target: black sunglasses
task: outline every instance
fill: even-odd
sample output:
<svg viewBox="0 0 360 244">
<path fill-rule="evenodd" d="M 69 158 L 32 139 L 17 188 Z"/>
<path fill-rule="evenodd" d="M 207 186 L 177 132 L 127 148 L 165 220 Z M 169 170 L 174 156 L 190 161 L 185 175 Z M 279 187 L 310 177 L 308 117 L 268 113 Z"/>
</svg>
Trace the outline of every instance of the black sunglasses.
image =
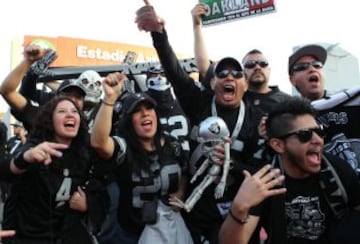
<svg viewBox="0 0 360 244">
<path fill-rule="evenodd" d="M 326 134 L 325 129 L 323 125 L 319 125 L 319 127 L 302 129 L 300 130 L 294 131 L 278 137 L 280 139 L 285 139 L 290 136 L 295 135 L 296 135 L 298 139 L 301 143 L 305 143 L 310 141 L 312 139 L 313 133 L 314 131 L 319 137 L 324 138 Z"/>
<path fill-rule="evenodd" d="M 268 66 L 270 64 L 266 61 L 264 60 L 250 60 L 248 61 L 244 64 L 245 69 L 246 68 L 249 69 L 253 69 L 257 64 L 262 68 L 264 68 Z"/>
<path fill-rule="evenodd" d="M 298 63 L 293 66 L 292 71 L 294 72 L 307 70 L 310 66 L 310 65 L 317 69 L 319 69 L 323 67 L 323 63 L 319 61 L 311 61 L 313 62 L 308 62 Z"/>
<path fill-rule="evenodd" d="M 230 74 L 235 78 L 242 78 L 243 76 L 243 75 L 242 71 L 236 70 L 231 70 L 226 69 L 222 70 L 216 73 L 216 76 L 220 78 L 225 78 Z"/>
</svg>

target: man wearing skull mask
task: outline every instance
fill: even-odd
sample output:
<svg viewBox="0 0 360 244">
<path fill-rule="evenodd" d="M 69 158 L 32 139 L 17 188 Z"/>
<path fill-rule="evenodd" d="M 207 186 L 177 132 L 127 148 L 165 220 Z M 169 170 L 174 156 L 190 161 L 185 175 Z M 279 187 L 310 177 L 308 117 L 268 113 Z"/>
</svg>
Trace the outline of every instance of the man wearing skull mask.
<svg viewBox="0 0 360 244">
<path fill-rule="evenodd" d="M 177 138 L 181 143 L 183 150 L 188 154 L 190 149 L 188 137 L 190 128 L 190 124 L 181 107 L 174 93 L 173 88 L 167 78 L 163 68 L 159 63 L 157 65 L 150 67 L 147 72 L 147 76 L 146 85 L 148 89 L 146 92 L 149 95 L 157 102 L 157 110 L 160 120 L 163 129 L 171 135 Z"/>
<path fill-rule="evenodd" d="M 86 109 L 87 107 L 100 102 L 102 93 L 101 81 L 102 79 L 101 77 L 96 71 L 92 70 L 87 70 L 80 74 L 80 75 L 77 80 L 83 85 L 86 91 L 85 104 L 84 108 Z"/>
<path fill-rule="evenodd" d="M 96 71 L 92 70 L 87 70 L 83 72 L 82 72 L 75 82 L 77 85 L 82 86 L 85 90 L 86 94 L 84 98 L 84 106 L 83 110 L 87 118 L 89 130 L 89 132 L 91 132 L 92 126 L 97 112 L 100 106 L 102 91 L 101 83 L 102 79 L 101 77 Z"/>
</svg>

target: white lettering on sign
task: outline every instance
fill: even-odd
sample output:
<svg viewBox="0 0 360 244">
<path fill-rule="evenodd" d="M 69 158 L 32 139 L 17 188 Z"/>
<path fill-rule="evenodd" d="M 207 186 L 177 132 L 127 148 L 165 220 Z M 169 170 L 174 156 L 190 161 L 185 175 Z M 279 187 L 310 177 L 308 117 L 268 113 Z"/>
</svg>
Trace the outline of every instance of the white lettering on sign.
<svg viewBox="0 0 360 244">
<path fill-rule="evenodd" d="M 205 16 L 209 17 L 207 16 L 222 14 L 227 15 L 232 14 L 232 13 L 241 11 L 241 12 L 245 11 L 249 11 L 251 7 L 252 8 L 256 7 L 258 8 L 263 5 L 268 3 L 270 1 L 268 0 L 249 0 L 251 1 L 245 0 L 222 0 L 220 3 L 220 7 L 218 2 L 212 2 L 211 5 L 207 4 L 207 6 Z M 261 9 L 256 9 L 258 14 L 260 11 L 261 13 Z M 264 9 L 264 11 L 268 11 L 271 10 L 272 9 Z M 274 6 L 270 7 L 274 10 Z M 245 14 L 248 15 L 250 14 Z"/>
<path fill-rule="evenodd" d="M 91 49 L 84 45 L 77 45 L 76 51 L 76 55 L 78 58 L 82 58 L 98 60 L 112 61 L 121 63 L 125 58 L 128 51 L 116 50 L 113 51 L 103 50 L 99 48 Z M 137 62 L 148 62 L 156 60 L 158 60 L 154 57 L 144 57 L 144 55 L 140 53 L 137 57 Z"/>
</svg>

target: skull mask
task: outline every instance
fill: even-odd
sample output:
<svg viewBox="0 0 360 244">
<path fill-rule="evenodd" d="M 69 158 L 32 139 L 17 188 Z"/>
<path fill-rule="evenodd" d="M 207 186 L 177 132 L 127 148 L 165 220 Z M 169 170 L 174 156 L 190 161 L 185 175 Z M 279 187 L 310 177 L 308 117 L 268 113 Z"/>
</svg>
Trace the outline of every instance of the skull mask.
<svg viewBox="0 0 360 244">
<path fill-rule="evenodd" d="M 164 91 L 171 87 L 171 86 L 167 79 L 164 75 L 164 71 L 161 65 L 156 65 L 154 66 L 149 68 L 147 75 L 147 79 L 146 82 L 148 89 L 153 90 L 160 91 Z"/>
<path fill-rule="evenodd" d="M 85 102 L 90 103 L 99 103 L 101 98 L 102 90 L 101 81 L 102 79 L 100 75 L 95 71 L 91 70 L 87 70 L 82 73 L 79 77 L 76 82 L 80 83 L 85 89 L 86 91 Z"/>
<path fill-rule="evenodd" d="M 208 155 L 213 149 L 215 145 L 224 143 L 224 137 L 228 137 L 230 134 L 228 128 L 223 119 L 219 118 L 221 117 L 212 116 L 207 118 L 203 121 L 200 124 L 198 130 L 198 135 L 197 140 L 201 143 L 201 147 L 203 155 Z"/>
</svg>

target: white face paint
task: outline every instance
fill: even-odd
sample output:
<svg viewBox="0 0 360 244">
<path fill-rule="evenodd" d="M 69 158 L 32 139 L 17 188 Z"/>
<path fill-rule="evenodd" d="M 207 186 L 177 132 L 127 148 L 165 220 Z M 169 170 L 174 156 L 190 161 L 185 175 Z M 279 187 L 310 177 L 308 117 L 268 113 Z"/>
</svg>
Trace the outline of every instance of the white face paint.
<svg viewBox="0 0 360 244">
<path fill-rule="evenodd" d="M 82 73 L 76 81 L 84 87 L 86 91 L 85 102 L 97 103 L 100 102 L 101 97 L 102 93 L 102 84 L 101 86 L 102 79 L 100 75 L 95 71 L 91 70 L 87 70 Z"/>
<path fill-rule="evenodd" d="M 151 67 L 148 71 L 148 77 L 146 82 L 148 90 L 164 91 L 171 87 L 171 85 L 169 81 L 167 79 L 164 74 L 164 71 L 161 65 L 157 65 L 153 67 Z"/>
<path fill-rule="evenodd" d="M 159 91 L 164 91 L 171 87 L 171 85 L 167 80 L 167 78 L 159 75 L 159 76 L 149 78 L 147 81 L 147 85 L 148 89 L 151 89 Z"/>
</svg>

